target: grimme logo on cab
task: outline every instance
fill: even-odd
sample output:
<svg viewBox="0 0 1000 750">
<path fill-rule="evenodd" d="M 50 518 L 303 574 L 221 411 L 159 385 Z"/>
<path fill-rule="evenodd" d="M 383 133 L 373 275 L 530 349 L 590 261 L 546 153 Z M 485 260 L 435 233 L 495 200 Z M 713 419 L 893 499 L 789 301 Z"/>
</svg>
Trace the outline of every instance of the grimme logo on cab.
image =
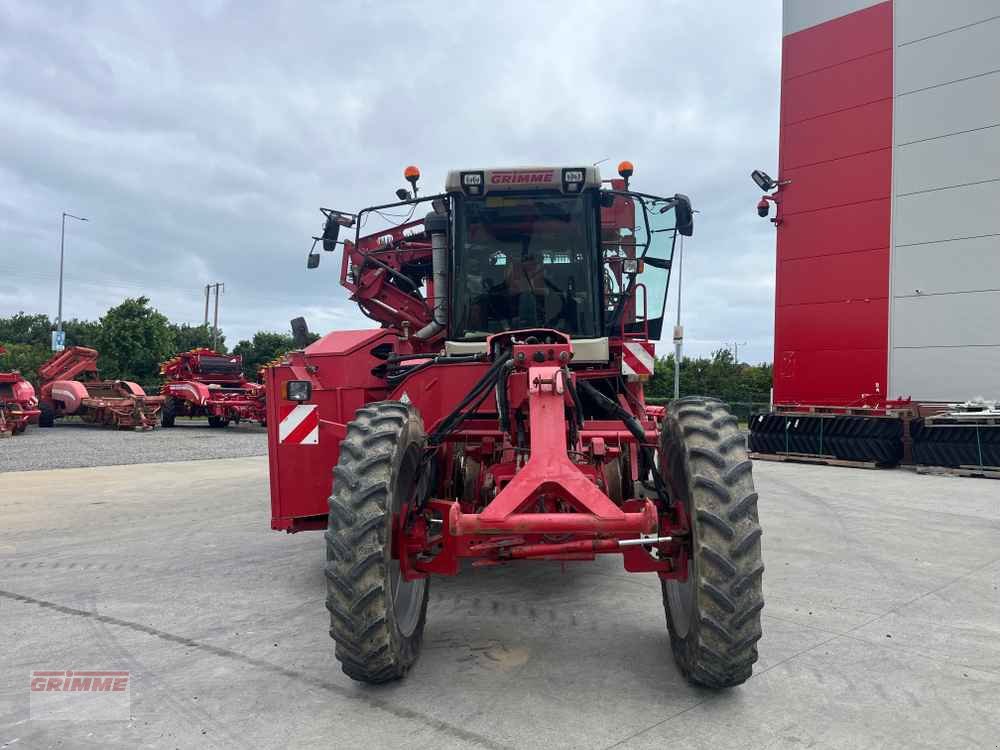
<svg viewBox="0 0 1000 750">
<path fill-rule="evenodd" d="M 30 673 L 29 718 L 33 720 L 127 720 L 131 718 L 130 699 L 130 673 L 126 671 L 86 670 L 37 670 Z"/>
</svg>

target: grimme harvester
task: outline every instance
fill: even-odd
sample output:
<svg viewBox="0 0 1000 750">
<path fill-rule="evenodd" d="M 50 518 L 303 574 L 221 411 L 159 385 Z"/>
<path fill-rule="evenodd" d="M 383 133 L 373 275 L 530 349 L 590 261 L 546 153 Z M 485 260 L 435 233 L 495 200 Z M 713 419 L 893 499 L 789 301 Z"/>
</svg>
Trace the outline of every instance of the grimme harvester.
<svg viewBox="0 0 1000 750">
<path fill-rule="evenodd" d="M 37 408 L 38 404 L 33 386 L 17 371 L 0 372 L 0 437 L 24 432 L 30 420 L 38 417 L 40 413 Z M 6 354 L 6 349 L 0 345 L 0 355 Z"/>
<path fill-rule="evenodd" d="M 161 390 L 164 400 L 161 416 L 162 427 L 173 427 L 177 416 L 197 417 L 207 416 L 210 427 L 220 428 L 246 420 L 265 422 L 264 389 L 262 385 L 247 380 L 243 373 L 241 356 L 221 354 L 209 348 L 198 348 L 179 354 L 161 365 L 161 374 L 166 380 Z"/>
<path fill-rule="evenodd" d="M 56 418 L 66 416 L 80 416 L 85 422 L 96 423 L 123 429 L 152 429 L 163 400 L 160 395 L 147 396 L 143 388 L 134 382 L 122 380 L 101 380 L 97 366 L 98 352 L 91 348 L 73 345 L 57 353 L 39 368 L 40 394 L 40 407 L 39 426 L 52 427 Z"/>
<path fill-rule="evenodd" d="M 762 570 L 757 500 L 743 434 L 724 404 L 710 398 L 680 398 L 665 409 L 644 403 L 644 382 L 653 370 L 653 341 L 659 339 L 675 242 L 693 231 L 691 202 L 682 194 L 664 197 L 628 191 L 631 163 L 620 164 L 621 179 L 603 183 L 596 167 L 477 169 L 450 172 L 445 193 L 417 198 L 417 169 L 406 170 L 414 191 L 399 190 L 400 201 L 352 214 L 325 209 L 324 250 L 336 250 L 341 229 L 354 227 L 354 240 L 344 241 L 340 281 L 379 329 L 333 332 L 267 371 L 272 528 L 290 531 L 326 528 L 327 605 L 337 656 L 349 677 L 376 684 L 404 676 L 421 648 L 431 575 L 456 575 L 464 558 L 477 567 L 523 560 L 573 561 L 620 553 L 626 571 L 658 574 L 674 658 L 690 681 L 712 687 L 737 686 L 750 676 L 761 634 Z M 381 219 L 389 228 L 362 235 L 361 229 Z M 321 256 L 313 250 L 306 265 L 315 269 Z"/>
</svg>

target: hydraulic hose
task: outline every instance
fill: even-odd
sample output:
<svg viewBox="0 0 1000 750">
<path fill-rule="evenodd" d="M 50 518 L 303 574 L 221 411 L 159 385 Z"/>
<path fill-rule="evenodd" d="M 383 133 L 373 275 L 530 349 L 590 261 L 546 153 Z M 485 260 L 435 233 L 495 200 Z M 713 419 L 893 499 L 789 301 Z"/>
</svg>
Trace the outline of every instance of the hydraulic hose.
<svg viewBox="0 0 1000 750">
<path fill-rule="evenodd" d="M 578 385 L 590 396 L 608 413 L 620 419 L 628 430 L 637 440 L 642 460 L 642 471 L 652 475 L 654 485 L 657 493 L 664 502 L 669 504 L 669 495 L 660 473 L 656 470 L 655 459 L 652 449 L 646 445 L 646 433 L 638 419 L 614 401 L 603 394 L 595 387 L 585 380 L 581 380 Z"/>
</svg>

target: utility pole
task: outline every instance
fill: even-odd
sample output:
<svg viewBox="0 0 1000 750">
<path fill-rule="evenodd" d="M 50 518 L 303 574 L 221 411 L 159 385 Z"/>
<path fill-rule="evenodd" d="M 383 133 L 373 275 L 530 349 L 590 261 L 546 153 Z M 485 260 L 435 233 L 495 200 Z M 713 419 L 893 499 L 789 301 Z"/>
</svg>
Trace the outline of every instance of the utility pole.
<svg viewBox="0 0 1000 750">
<path fill-rule="evenodd" d="M 208 314 L 208 293 L 209 289 L 214 289 L 215 293 L 214 310 L 212 332 L 212 348 L 215 349 L 217 348 L 219 330 L 218 326 L 219 312 L 219 301 L 220 289 L 224 291 L 224 283 L 217 282 L 206 286 L 206 325 Z"/>
<path fill-rule="evenodd" d="M 62 221 L 60 251 L 59 284 L 58 299 L 57 329 L 52 341 L 52 348 L 54 352 L 60 350 L 64 347 L 63 330 L 63 319 L 62 310 L 63 288 L 64 251 L 65 239 L 65 221 L 67 217 L 86 222 L 89 219 L 62 212 Z"/>
<path fill-rule="evenodd" d="M 745 346 L 750 342 L 746 341 L 742 342 L 742 343 L 734 341 L 733 346 L 734 364 L 739 364 L 739 357 L 738 353 L 740 345 Z"/>
<path fill-rule="evenodd" d="M 680 365 L 682 353 L 683 331 L 681 324 L 681 303 L 682 281 L 683 253 L 684 235 L 679 236 L 680 241 L 678 263 L 677 308 L 677 314 L 673 340 L 675 347 L 674 386 L 674 399 L 679 399 Z"/>
</svg>

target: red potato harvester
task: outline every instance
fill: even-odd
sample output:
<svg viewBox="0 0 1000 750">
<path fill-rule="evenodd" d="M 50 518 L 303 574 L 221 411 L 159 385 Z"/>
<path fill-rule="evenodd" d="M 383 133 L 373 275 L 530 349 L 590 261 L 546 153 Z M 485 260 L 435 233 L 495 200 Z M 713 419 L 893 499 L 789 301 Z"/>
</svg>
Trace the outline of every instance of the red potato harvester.
<svg viewBox="0 0 1000 750">
<path fill-rule="evenodd" d="M 17 370 L 8 372 L 0 372 L 0 437 L 6 437 L 24 432 L 30 420 L 37 419 L 40 413 L 34 387 Z M 6 349 L 0 345 L 0 355 L 6 354 Z"/>
<path fill-rule="evenodd" d="M 40 402 L 39 427 L 53 427 L 55 419 L 67 416 L 78 416 L 85 422 L 125 429 L 153 429 L 163 400 L 159 395 L 148 396 L 137 382 L 101 379 L 97 366 L 98 352 L 89 347 L 73 346 L 58 352 L 39 368 Z"/>
<path fill-rule="evenodd" d="M 266 372 L 272 528 L 290 531 L 325 529 L 330 630 L 343 671 L 354 679 L 378 684 L 406 675 L 421 649 L 431 576 L 459 574 L 463 559 L 479 567 L 534 560 L 579 561 L 619 554 L 627 571 L 659 576 L 674 660 L 691 682 L 721 689 L 749 678 L 761 635 L 762 568 L 757 499 L 743 433 L 725 405 L 712 398 L 682 398 L 663 408 L 646 404 L 643 387 L 653 371 L 675 245 L 693 232 L 692 206 L 686 195 L 662 197 L 629 190 L 632 164 L 622 162 L 617 180 L 602 181 L 595 166 L 453 170 L 441 194 L 417 198 L 417 168 L 404 173 L 414 189 L 396 191 L 400 201 L 351 213 L 322 209 L 327 223 L 319 242 L 327 252 L 342 248 L 341 283 L 377 328 L 331 333 L 303 350 L 290 353 Z M 316 268 L 321 256 L 313 249 L 306 266 Z M 340 241 L 341 230 L 354 228 L 353 239 Z"/>
<path fill-rule="evenodd" d="M 228 426 L 231 422 L 254 421 L 265 423 L 266 419 L 263 385 L 245 379 L 242 367 L 242 358 L 238 355 L 225 355 L 208 348 L 197 348 L 179 354 L 161 365 L 161 374 L 166 380 L 161 390 L 164 401 L 161 417 L 162 427 L 174 427 L 176 417 L 207 417 L 210 427 L 220 428 Z"/>
</svg>

